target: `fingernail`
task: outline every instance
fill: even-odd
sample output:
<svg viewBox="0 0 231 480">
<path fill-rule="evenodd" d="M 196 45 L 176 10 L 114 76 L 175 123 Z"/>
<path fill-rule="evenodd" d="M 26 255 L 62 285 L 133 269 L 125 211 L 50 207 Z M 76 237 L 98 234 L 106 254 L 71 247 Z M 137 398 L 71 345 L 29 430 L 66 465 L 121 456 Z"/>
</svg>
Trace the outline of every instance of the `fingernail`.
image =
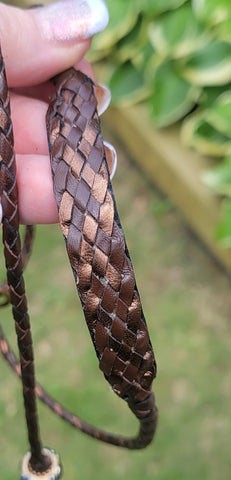
<svg viewBox="0 0 231 480">
<path fill-rule="evenodd" d="M 41 32 L 45 38 L 49 40 L 66 42 L 65 41 L 83 40 L 89 38 L 103 30 L 107 25 L 109 18 L 108 10 L 103 0 L 62 0 L 59 2 L 53 3 L 41 8 L 31 10 L 31 12 L 37 20 Z"/>
<path fill-rule="evenodd" d="M 108 107 L 110 103 L 111 99 L 111 92 L 109 88 L 103 84 L 96 84 L 94 88 L 97 101 L 98 109 L 98 114 L 101 115 L 103 114 Z"/>
<path fill-rule="evenodd" d="M 117 166 L 117 154 L 115 149 L 112 144 L 106 141 L 104 141 L 105 153 L 109 171 L 110 175 L 110 179 L 112 179 L 115 173 Z"/>
</svg>

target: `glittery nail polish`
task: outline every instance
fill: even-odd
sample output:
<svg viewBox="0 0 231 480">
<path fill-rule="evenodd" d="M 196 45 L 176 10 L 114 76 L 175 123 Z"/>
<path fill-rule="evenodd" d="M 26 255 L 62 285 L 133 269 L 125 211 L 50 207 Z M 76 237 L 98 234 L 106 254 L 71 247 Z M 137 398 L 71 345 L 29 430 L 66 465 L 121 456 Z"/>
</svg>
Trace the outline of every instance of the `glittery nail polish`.
<svg viewBox="0 0 231 480">
<path fill-rule="evenodd" d="M 37 21 L 41 33 L 47 40 L 65 42 L 83 40 L 89 38 L 103 30 L 108 23 L 109 17 L 107 8 L 103 0 L 62 0 L 60 1 L 31 11 Z"/>
</svg>

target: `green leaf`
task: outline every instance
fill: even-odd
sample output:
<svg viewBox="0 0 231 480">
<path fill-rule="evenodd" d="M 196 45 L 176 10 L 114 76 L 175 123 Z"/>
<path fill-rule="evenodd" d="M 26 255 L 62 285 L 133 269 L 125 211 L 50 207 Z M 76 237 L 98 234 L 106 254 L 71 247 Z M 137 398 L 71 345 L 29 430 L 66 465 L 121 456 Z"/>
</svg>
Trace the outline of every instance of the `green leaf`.
<svg viewBox="0 0 231 480">
<path fill-rule="evenodd" d="M 206 184 L 212 188 L 215 192 L 220 194 L 222 195 L 226 195 L 231 196 L 231 156 L 228 156 L 223 162 L 214 168 L 204 174 L 203 179 Z"/>
<path fill-rule="evenodd" d="M 199 19 L 205 22 L 210 25 L 215 25 L 226 20 L 231 17 L 231 5 L 230 0 L 192 0 L 192 6 L 195 12 Z"/>
<path fill-rule="evenodd" d="M 173 62 L 167 62 L 160 65 L 156 70 L 154 78 L 153 91 L 151 98 L 152 116 L 156 125 L 159 127 L 167 126 L 177 121 L 190 111 L 198 97 L 200 92 L 199 89 L 192 86 L 175 71 Z"/>
<path fill-rule="evenodd" d="M 229 90 L 220 95 L 217 99 L 212 106 L 207 112 L 207 118 L 210 124 L 215 128 L 229 137 L 231 137 L 231 90 Z"/>
<path fill-rule="evenodd" d="M 228 18 L 228 19 L 218 25 L 216 29 L 216 33 L 217 37 L 221 40 L 227 41 L 227 42 L 231 43 L 231 18 Z"/>
<path fill-rule="evenodd" d="M 145 13 L 149 15 L 157 15 L 172 9 L 178 8 L 181 5 L 187 1 L 188 0 L 141 0 L 137 2 L 140 4 L 140 8 L 141 8 L 143 13 Z"/>
<path fill-rule="evenodd" d="M 149 93 L 145 85 L 144 80 L 143 73 L 137 70 L 131 62 L 126 62 L 128 63 L 123 64 L 117 68 L 115 70 L 111 77 L 109 84 L 112 94 L 112 101 L 118 104 L 129 105 L 136 103 L 146 98 Z"/>
<path fill-rule="evenodd" d="M 134 26 L 137 20 L 138 13 L 136 8 L 134 8 L 134 4 L 130 1 L 118 0 L 107 0 L 106 2 L 108 7 L 110 19 L 107 28 L 101 33 L 94 37 L 94 38 L 91 50 L 90 58 L 98 58 L 103 56 L 105 51 L 112 47 L 117 41 L 127 34 Z"/>
<path fill-rule="evenodd" d="M 134 58 L 141 52 L 142 52 L 144 47 L 148 40 L 147 29 L 147 22 L 143 20 L 142 16 L 139 16 L 136 23 L 130 32 L 126 35 L 118 42 L 117 41 L 115 56 L 116 62 L 123 63 Z"/>
<path fill-rule="evenodd" d="M 231 45 L 226 42 L 213 42 L 194 53 L 183 65 L 182 73 L 184 77 L 194 84 L 203 86 L 216 85 L 223 85 L 227 83 L 231 80 Z"/>
<path fill-rule="evenodd" d="M 150 40 L 156 50 L 164 57 L 170 57 L 178 58 L 190 54 L 210 41 L 210 37 L 208 33 L 199 23 L 192 10 L 190 5 L 187 4 L 179 8 L 172 12 L 170 12 L 161 17 L 159 21 L 157 20 L 151 23 L 149 29 L 149 34 Z"/>
<path fill-rule="evenodd" d="M 207 111 L 197 114 L 193 115 L 184 120 L 181 130 L 181 136 L 182 140 L 187 146 L 192 147 L 201 153 L 205 155 L 210 155 L 216 157 L 221 157 L 228 154 L 231 150 L 231 139 L 217 130 L 208 122 L 206 117 Z"/>
<path fill-rule="evenodd" d="M 153 66 L 155 55 L 155 53 L 156 53 L 153 47 L 149 41 L 143 46 L 143 48 L 138 51 L 136 55 L 133 59 L 133 63 L 139 71 L 140 70 L 147 70 L 147 65 L 151 62 Z M 153 74 L 152 77 L 153 79 Z"/>
<path fill-rule="evenodd" d="M 231 203 L 230 199 L 227 199 L 223 201 L 222 216 L 222 218 L 218 225 L 216 229 L 216 237 L 218 241 L 222 244 L 224 248 L 227 248 L 231 246 Z"/>
<path fill-rule="evenodd" d="M 205 87 L 202 92 L 201 98 L 199 99 L 199 103 L 203 105 L 204 108 L 210 108 L 220 95 L 223 94 L 224 90 L 224 86 L 216 86 L 214 87 Z M 227 85 L 227 89 L 231 88 L 231 85 Z"/>
</svg>

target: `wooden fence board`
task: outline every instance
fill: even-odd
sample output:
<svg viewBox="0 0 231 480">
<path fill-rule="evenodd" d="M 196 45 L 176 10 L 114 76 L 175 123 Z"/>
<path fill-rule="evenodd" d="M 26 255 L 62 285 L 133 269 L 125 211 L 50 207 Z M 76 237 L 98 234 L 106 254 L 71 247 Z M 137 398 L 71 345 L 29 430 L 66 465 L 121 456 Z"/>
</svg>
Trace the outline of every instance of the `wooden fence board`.
<svg viewBox="0 0 231 480">
<path fill-rule="evenodd" d="M 186 220 L 212 253 L 227 271 L 231 272 L 231 249 L 224 249 L 215 238 L 215 230 L 220 214 L 220 201 L 202 181 L 203 172 L 207 171 L 212 165 L 211 160 L 183 147 L 177 126 L 156 130 L 150 123 L 145 107 L 141 106 L 134 106 L 126 109 L 111 107 L 104 114 L 104 120 L 119 136 L 126 145 L 132 156 L 141 167 L 153 183 L 157 185 L 171 198 L 173 202 L 182 212 Z"/>
</svg>

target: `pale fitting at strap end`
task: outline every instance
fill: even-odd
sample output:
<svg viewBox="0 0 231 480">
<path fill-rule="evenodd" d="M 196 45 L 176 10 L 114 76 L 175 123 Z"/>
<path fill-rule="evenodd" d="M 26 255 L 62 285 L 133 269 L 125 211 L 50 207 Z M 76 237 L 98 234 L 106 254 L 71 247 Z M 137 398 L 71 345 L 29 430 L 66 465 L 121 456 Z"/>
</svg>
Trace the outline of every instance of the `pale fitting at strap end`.
<svg viewBox="0 0 231 480">
<path fill-rule="evenodd" d="M 44 472 L 37 473 L 32 471 L 30 467 L 30 462 L 31 454 L 32 453 L 28 452 L 24 455 L 21 467 L 21 475 L 20 480 L 60 480 L 62 471 L 61 467 L 59 455 L 54 452 L 54 450 L 46 448 L 42 449 L 43 454 L 49 457 L 51 461 L 51 465 L 48 471 Z"/>
</svg>

